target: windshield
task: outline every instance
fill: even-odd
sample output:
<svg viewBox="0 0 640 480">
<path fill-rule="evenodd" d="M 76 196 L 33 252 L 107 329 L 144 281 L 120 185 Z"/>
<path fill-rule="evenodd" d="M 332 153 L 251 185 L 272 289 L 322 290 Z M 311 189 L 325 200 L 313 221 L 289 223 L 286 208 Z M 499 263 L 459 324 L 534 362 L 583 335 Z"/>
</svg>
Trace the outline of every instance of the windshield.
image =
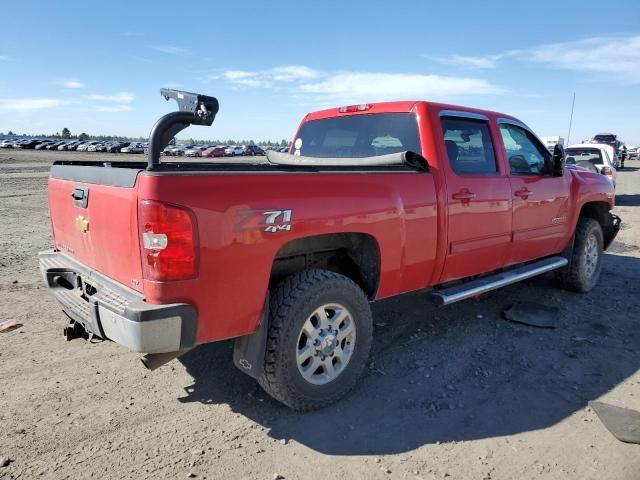
<svg viewBox="0 0 640 480">
<path fill-rule="evenodd" d="M 294 143 L 294 153 L 304 156 L 317 157 L 359 158 L 382 155 L 406 151 L 421 152 L 416 117 L 410 113 L 385 113 L 383 114 L 371 114 L 337 117 L 307 122 L 303 124 Z"/>
</svg>

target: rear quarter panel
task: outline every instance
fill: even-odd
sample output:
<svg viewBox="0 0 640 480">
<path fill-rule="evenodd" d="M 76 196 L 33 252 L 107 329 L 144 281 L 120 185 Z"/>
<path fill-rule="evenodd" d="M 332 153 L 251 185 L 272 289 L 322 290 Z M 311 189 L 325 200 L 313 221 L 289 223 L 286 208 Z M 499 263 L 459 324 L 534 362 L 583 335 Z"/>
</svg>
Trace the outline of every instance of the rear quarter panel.
<svg viewBox="0 0 640 480">
<path fill-rule="evenodd" d="M 436 253 L 437 231 L 436 199 L 432 174 L 411 172 L 395 173 L 221 173 L 175 175 L 143 174 L 139 177 L 139 197 L 187 206 L 193 210 L 197 218 L 200 246 L 200 271 L 198 279 L 180 282 L 144 282 L 145 295 L 150 303 L 189 302 L 196 306 L 198 313 L 198 343 L 243 335 L 256 330 L 262 312 L 273 262 L 278 251 L 287 243 L 300 238 L 324 234 L 349 232 L 370 234 L 377 242 L 380 254 L 380 276 L 377 299 L 424 287 L 432 276 Z M 263 212 L 275 210 L 292 210 L 291 231 L 265 232 L 265 225 L 246 222 L 247 218 L 264 218 Z"/>
</svg>

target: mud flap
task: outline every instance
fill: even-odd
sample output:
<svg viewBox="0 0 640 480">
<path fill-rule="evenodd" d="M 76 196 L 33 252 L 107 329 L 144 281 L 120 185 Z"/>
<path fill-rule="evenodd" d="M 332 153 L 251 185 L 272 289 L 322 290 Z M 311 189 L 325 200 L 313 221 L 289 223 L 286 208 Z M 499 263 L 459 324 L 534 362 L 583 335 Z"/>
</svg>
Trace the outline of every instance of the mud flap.
<svg viewBox="0 0 640 480">
<path fill-rule="evenodd" d="M 251 377 L 256 379 L 260 377 L 264 370 L 266 345 L 269 327 L 269 294 L 267 294 L 262 316 L 258 330 L 251 334 L 240 337 L 235 340 L 233 358 L 234 365 L 240 370 Z"/>
<path fill-rule="evenodd" d="M 606 251 L 614 241 L 621 227 L 621 219 L 617 215 L 611 214 L 612 220 L 611 228 L 606 229 L 609 231 L 605 232 L 604 244 L 603 249 Z"/>
</svg>

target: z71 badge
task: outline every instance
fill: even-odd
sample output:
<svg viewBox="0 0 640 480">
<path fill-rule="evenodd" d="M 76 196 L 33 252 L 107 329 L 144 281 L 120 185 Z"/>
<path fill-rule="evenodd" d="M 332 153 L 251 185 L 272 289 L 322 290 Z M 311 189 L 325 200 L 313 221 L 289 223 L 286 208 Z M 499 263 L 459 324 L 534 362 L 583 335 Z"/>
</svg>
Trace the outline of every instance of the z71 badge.
<svg viewBox="0 0 640 480">
<path fill-rule="evenodd" d="M 250 230 L 259 229 L 265 232 L 274 233 L 285 231 L 290 232 L 292 229 L 292 209 L 286 209 L 282 210 L 278 209 L 272 209 L 268 210 L 258 210 L 242 211 L 237 214 L 243 218 L 235 225 L 238 230 Z"/>
</svg>

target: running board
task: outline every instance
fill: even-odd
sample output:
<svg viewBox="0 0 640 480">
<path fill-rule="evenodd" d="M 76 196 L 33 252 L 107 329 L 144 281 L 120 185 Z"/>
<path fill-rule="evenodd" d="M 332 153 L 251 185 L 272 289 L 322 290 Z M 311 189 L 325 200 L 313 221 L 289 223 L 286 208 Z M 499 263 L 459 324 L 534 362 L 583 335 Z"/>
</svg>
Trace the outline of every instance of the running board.
<svg viewBox="0 0 640 480">
<path fill-rule="evenodd" d="M 506 286 L 513 284 L 518 282 L 565 266 L 569 263 L 565 257 L 556 256 L 517 267 L 516 268 L 468 282 L 439 290 L 432 293 L 437 303 L 441 306 L 447 305 L 472 297 Z"/>
</svg>

